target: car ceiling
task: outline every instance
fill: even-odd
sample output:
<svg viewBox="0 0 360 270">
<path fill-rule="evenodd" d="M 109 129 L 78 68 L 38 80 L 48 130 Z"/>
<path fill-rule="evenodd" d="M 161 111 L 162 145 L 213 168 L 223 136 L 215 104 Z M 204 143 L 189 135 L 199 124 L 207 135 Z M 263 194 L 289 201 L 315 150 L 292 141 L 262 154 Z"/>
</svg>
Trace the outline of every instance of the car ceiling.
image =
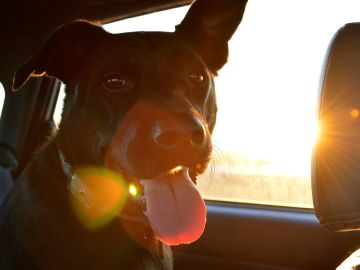
<svg viewBox="0 0 360 270">
<path fill-rule="evenodd" d="M 34 1 L 14 0 L 12 1 L 3 1 L 0 5 L 1 14 L 0 19 L 0 80 L 4 85 L 6 90 L 10 88 L 13 72 L 18 67 L 37 51 L 46 38 L 58 27 L 64 23 L 79 19 L 83 19 L 95 22 L 106 23 L 113 21 L 169 8 L 188 4 L 192 2 L 191 0 L 78 0 L 74 1 L 70 0 L 38 0 Z"/>
</svg>

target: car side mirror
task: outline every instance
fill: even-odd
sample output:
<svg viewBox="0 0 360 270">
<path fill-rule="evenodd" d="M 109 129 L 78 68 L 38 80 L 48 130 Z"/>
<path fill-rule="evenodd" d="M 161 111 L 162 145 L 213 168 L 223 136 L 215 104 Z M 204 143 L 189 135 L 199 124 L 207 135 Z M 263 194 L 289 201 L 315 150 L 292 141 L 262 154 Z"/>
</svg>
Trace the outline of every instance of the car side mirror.
<svg viewBox="0 0 360 270">
<path fill-rule="evenodd" d="M 327 58 L 325 59 L 321 89 L 319 112 L 319 117 L 321 130 L 320 137 L 313 156 L 313 173 L 312 178 L 314 206 L 316 215 L 321 225 L 328 229 L 335 231 L 360 230 L 360 224 L 360 23 L 350 23 L 341 28 L 335 35 L 329 47 Z"/>
</svg>

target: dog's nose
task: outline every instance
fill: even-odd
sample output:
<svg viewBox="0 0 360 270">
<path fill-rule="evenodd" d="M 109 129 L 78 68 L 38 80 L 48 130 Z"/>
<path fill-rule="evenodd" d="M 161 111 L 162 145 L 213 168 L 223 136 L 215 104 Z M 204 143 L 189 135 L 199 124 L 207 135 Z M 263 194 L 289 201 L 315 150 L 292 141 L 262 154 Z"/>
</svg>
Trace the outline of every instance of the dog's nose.
<svg viewBox="0 0 360 270">
<path fill-rule="evenodd" d="M 204 124 L 201 122 L 199 118 L 195 117 L 192 119 L 192 123 L 190 129 L 190 141 L 193 145 L 198 146 L 203 146 L 206 136 L 206 132 Z"/>
<path fill-rule="evenodd" d="M 204 125 L 199 119 L 195 118 L 184 124 L 162 123 L 158 123 L 153 130 L 153 138 L 156 144 L 166 149 L 171 149 L 177 147 L 185 147 L 188 145 L 196 147 L 200 147 L 204 145 L 205 140 L 206 136 L 206 131 Z"/>
<path fill-rule="evenodd" d="M 153 137 L 154 141 L 159 145 L 165 148 L 172 148 L 176 146 L 180 139 L 180 135 L 178 131 L 173 128 L 168 128 L 158 125 L 154 128 Z"/>
</svg>

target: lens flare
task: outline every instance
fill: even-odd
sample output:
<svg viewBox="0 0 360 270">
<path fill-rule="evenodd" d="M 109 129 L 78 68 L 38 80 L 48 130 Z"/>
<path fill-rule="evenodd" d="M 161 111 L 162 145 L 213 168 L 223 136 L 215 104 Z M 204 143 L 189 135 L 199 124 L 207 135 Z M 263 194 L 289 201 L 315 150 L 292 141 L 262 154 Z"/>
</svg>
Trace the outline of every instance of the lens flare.
<svg viewBox="0 0 360 270">
<path fill-rule="evenodd" d="M 129 184 L 129 190 L 128 188 L 129 193 L 132 197 L 136 197 L 139 193 L 137 187 L 133 184 Z"/>
<path fill-rule="evenodd" d="M 354 118 L 358 118 L 360 114 L 359 110 L 355 108 L 353 108 L 350 112 L 351 117 Z"/>
<path fill-rule="evenodd" d="M 126 184 L 122 177 L 106 169 L 91 167 L 75 170 L 74 176 L 69 186 L 72 195 L 71 197 L 71 201 L 73 208 L 75 214 L 85 227 L 91 230 L 99 229 L 114 219 L 123 208 L 127 200 L 128 193 Z"/>
</svg>

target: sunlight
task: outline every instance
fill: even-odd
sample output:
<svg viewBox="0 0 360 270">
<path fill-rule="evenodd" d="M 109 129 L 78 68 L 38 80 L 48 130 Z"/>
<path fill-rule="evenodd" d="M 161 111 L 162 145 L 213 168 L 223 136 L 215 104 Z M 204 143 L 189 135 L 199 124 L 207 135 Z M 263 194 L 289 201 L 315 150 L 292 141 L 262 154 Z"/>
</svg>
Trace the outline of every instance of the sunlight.
<svg viewBox="0 0 360 270">
<path fill-rule="evenodd" d="M 0 82 L 0 117 L 1 115 L 2 110 L 5 97 L 5 92 L 2 84 Z"/>
<path fill-rule="evenodd" d="M 63 106 L 64 101 L 65 97 L 65 85 L 63 84 L 61 84 L 58 96 L 58 99 L 55 108 L 54 112 L 53 117 L 54 122 L 57 127 L 59 126 L 61 119 L 61 117 Z"/>
<path fill-rule="evenodd" d="M 319 129 L 317 121 L 317 112 L 319 89 L 319 81 L 322 70 L 322 64 L 329 42 L 334 34 L 341 26 L 357 17 L 354 7 L 359 7 L 359 2 L 353 1 L 335 2 L 330 5 L 330 9 L 322 13 L 322 23 L 318 23 L 318 10 L 325 1 L 297 2 L 278 1 L 274 4 L 266 1 L 255 0 L 248 3 L 247 9 L 238 32 L 234 36 L 229 45 L 230 56 L 228 62 L 220 72 L 216 79 L 219 107 L 218 119 L 213 138 L 215 142 L 224 153 L 236 155 L 253 163 L 265 165 L 248 168 L 247 173 L 302 176 L 310 178 L 312 149 L 319 134 Z M 276 6 L 285 8 L 290 11 L 286 13 L 280 13 L 275 16 L 269 10 L 275 10 Z M 352 117 L 359 117 L 356 109 L 351 112 Z M 304 13 L 308 14 L 306 20 L 301 17 Z"/>
</svg>

